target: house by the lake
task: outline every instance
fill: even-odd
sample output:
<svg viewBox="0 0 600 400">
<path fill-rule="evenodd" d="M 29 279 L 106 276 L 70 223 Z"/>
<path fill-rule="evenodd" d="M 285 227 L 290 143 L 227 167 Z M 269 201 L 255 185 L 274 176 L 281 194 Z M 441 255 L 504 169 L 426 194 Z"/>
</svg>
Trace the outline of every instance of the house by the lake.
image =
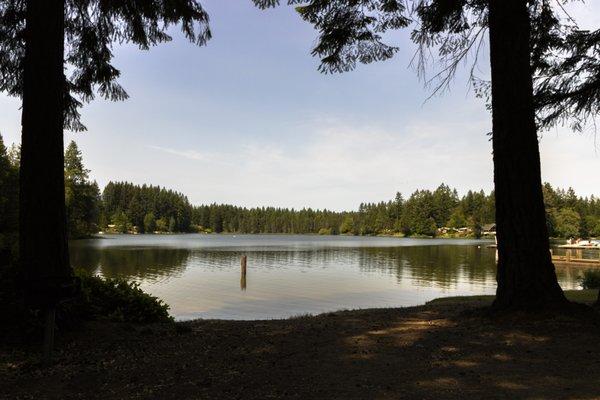
<svg viewBox="0 0 600 400">
<path fill-rule="evenodd" d="M 482 235 L 487 235 L 492 236 L 496 235 L 496 224 L 494 223 L 489 223 L 491 224 L 486 224 L 482 226 Z"/>
</svg>

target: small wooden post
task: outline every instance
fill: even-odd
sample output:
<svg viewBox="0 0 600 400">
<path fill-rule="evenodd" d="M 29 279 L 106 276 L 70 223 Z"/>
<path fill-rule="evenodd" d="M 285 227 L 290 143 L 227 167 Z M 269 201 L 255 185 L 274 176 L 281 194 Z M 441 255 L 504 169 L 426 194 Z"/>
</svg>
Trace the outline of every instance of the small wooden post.
<svg viewBox="0 0 600 400">
<path fill-rule="evenodd" d="M 51 364 L 52 358 L 52 353 L 54 342 L 55 320 L 55 308 L 51 307 L 46 310 L 45 321 L 44 341 L 43 346 L 43 364 L 47 366 Z"/>
<path fill-rule="evenodd" d="M 247 256 L 245 255 L 241 257 L 241 276 L 240 287 L 242 291 L 246 291 L 246 286 L 247 260 Z"/>
<path fill-rule="evenodd" d="M 566 262 L 570 262 L 571 260 L 571 250 L 569 249 L 567 249 L 566 256 Z"/>
</svg>

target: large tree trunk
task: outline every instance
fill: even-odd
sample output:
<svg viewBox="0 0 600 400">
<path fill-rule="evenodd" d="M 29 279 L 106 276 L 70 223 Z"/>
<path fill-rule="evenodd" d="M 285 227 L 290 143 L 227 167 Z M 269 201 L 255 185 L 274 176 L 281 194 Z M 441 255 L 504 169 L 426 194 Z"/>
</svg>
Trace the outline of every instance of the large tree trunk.
<svg viewBox="0 0 600 400">
<path fill-rule="evenodd" d="M 540 160 L 533 99 L 532 69 L 530 63 L 530 23 L 529 14 L 525 0 L 490 0 L 489 8 L 490 49 L 492 84 L 493 150 L 498 250 L 497 294 L 494 304 L 495 309 L 515 309 L 536 310 L 561 306 L 567 302 L 557 280 L 549 249 L 549 242 L 544 209 L 541 179 Z"/>
<path fill-rule="evenodd" d="M 50 307 L 58 295 L 60 288 L 71 275 L 67 242 L 64 185 L 63 121 L 65 81 L 64 74 L 64 0 L 28 0 L 26 22 L 26 48 L 24 68 L 20 184 L 20 241 L 20 258 L 26 293 L 29 299 Z"/>
</svg>

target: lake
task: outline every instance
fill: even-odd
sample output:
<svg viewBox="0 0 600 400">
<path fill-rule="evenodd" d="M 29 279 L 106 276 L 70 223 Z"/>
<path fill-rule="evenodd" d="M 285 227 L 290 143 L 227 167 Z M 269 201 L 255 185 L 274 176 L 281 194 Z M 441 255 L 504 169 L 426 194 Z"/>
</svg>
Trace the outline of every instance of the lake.
<svg viewBox="0 0 600 400">
<path fill-rule="evenodd" d="M 462 239 L 425 239 L 377 237 L 290 235 L 219 235 L 184 234 L 180 235 L 103 235 L 97 238 L 70 242 L 72 265 L 106 277 L 119 277 L 139 282 L 144 290 L 162 299 L 170 305 L 170 312 L 178 320 L 197 318 L 242 319 L 261 319 L 280 318 L 345 309 L 410 306 L 418 305 L 437 297 L 463 295 L 491 294 L 495 293 L 495 249 L 486 248 L 493 241 Z M 557 272 L 562 289 L 578 289 L 578 277 L 582 269 L 559 267 Z M 247 276 L 245 282 L 240 277 L 240 258 L 247 255 Z"/>
</svg>

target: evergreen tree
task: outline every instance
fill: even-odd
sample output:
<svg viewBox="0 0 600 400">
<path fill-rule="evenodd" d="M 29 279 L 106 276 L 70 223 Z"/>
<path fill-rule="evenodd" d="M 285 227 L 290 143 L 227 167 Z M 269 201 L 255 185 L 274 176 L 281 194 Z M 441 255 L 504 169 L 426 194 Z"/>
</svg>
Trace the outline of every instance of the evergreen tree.
<svg viewBox="0 0 600 400">
<path fill-rule="evenodd" d="M 444 34 L 451 38 L 463 35 L 468 38 L 453 49 L 451 44 L 441 50 L 447 55 L 446 60 L 458 61 L 462 58 L 461 54 L 470 47 L 474 40 L 468 32 L 482 32 L 486 24 L 489 30 L 491 77 L 492 142 L 494 159 L 494 172 L 497 234 L 499 258 L 497 279 L 498 283 L 497 294 L 494 304 L 495 309 L 538 309 L 564 305 L 566 300 L 558 283 L 549 252 L 548 234 L 543 203 L 535 107 L 533 102 L 532 35 L 532 21 L 545 5 L 534 1 L 530 6 L 524 0 L 491 0 L 487 2 L 458 2 L 447 8 L 448 3 L 440 1 L 424 2 L 418 12 L 423 24 L 418 35 L 419 43 L 426 48 L 437 37 Z"/>
<path fill-rule="evenodd" d="M 169 229 L 168 227 L 169 232 L 176 232 L 177 228 L 177 223 L 175 218 L 173 217 L 171 217 L 169 221 Z"/>
<path fill-rule="evenodd" d="M 9 262 L 12 257 L 12 253 L 17 239 L 18 227 L 18 165 L 15 165 L 7 151 L 1 135 L 0 136 L 0 266 L 3 266 Z"/>
<path fill-rule="evenodd" d="M 550 40 L 546 40 L 538 51 L 539 56 L 535 64 L 540 71 L 536 77 L 536 106 L 538 110 L 538 124 L 543 127 L 551 127 L 561 123 L 570 123 L 573 129 L 581 131 L 587 123 L 594 123 L 594 119 L 600 112 L 600 29 L 592 31 L 579 30 L 576 26 L 571 26 L 566 35 L 553 36 Z M 557 25 L 559 21 L 553 20 L 553 25 Z"/>
<path fill-rule="evenodd" d="M 127 233 L 131 231 L 133 227 L 130 222 L 128 218 L 126 213 L 122 211 L 118 211 L 113 215 L 112 219 L 112 223 L 114 224 L 116 232 L 121 233 Z"/>
<path fill-rule="evenodd" d="M 397 191 L 392 207 L 392 217 L 394 222 L 393 225 L 395 231 L 401 231 L 401 224 L 403 213 L 404 203 L 404 199 L 401 193 Z"/>
<path fill-rule="evenodd" d="M 88 236 L 98 231 L 100 204 L 99 206 L 100 195 L 98 185 L 94 182 L 89 182 L 89 171 L 84 167 L 82 154 L 75 142 L 71 141 L 67 148 L 65 155 L 65 166 L 64 170 L 65 178 L 65 202 L 67 217 L 67 226 L 69 238 L 79 238 Z"/>
<path fill-rule="evenodd" d="M 109 182 L 102 193 L 102 205 L 103 213 L 109 216 L 121 211 L 125 212 L 129 221 L 139 233 L 146 232 L 146 218 L 150 213 L 156 221 L 157 228 L 152 230 L 179 232 L 188 232 L 192 230 L 192 207 L 186 197 L 180 193 L 159 187 L 144 185 L 140 186 L 125 182 Z"/>
<path fill-rule="evenodd" d="M 149 212 L 145 215 L 144 220 L 144 231 L 147 233 L 152 233 L 157 230 L 156 229 L 156 219 L 153 213 Z"/>
<path fill-rule="evenodd" d="M 160 217 L 156 222 L 156 230 L 160 232 L 167 232 L 169 227 L 168 228 L 168 223 L 169 221 L 164 217 Z"/>
<path fill-rule="evenodd" d="M 65 152 L 65 164 L 64 168 L 65 180 L 77 185 L 85 183 L 88 180 L 90 171 L 85 168 L 83 164 L 83 156 L 75 141 L 71 141 L 68 146 Z"/>
<path fill-rule="evenodd" d="M 554 228 L 557 234 L 562 237 L 579 237 L 580 231 L 581 217 L 576 211 L 571 208 L 566 208 L 555 212 L 554 218 L 555 224 Z"/>
<path fill-rule="evenodd" d="M 458 207 L 452 211 L 452 213 L 448 221 L 447 222 L 447 226 L 453 228 L 457 229 L 459 228 L 466 227 L 467 225 L 467 219 L 462 209 L 463 208 Z"/>
<path fill-rule="evenodd" d="M 343 72 L 353 69 L 357 63 L 368 63 L 391 58 L 398 49 L 383 42 L 382 35 L 385 31 L 407 27 L 411 21 L 406 13 L 411 3 L 418 26 L 411 36 L 420 48 L 419 66 L 424 66 L 432 48 L 437 49 L 444 68 L 436 77 L 440 78 L 436 91 L 447 87 L 458 67 L 472 49 L 478 49 L 486 29 L 489 33 L 491 76 L 492 143 L 493 149 L 496 217 L 499 258 L 497 281 L 498 287 L 494 309 L 540 309 L 566 305 L 567 301 L 558 283 L 550 254 L 542 191 L 533 80 L 535 72 L 544 71 L 538 61 L 552 54 L 550 43 L 557 38 L 553 33 L 559 24 L 549 3 L 545 1 L 505 0 L 448 1 L 442 0 L 360 0 L 349 2 L 337 0 L 289 0 L 288 4 L 300 4 L 297 9 L 301 17 L 313 25 L 319 32 L 319 38 L 311 54 L 321 58 L 320 70 L 324 72 Z M 279 4 L 279 0 L 253 0 L 260 7 L 269 7 Z M 551 111 L 558 104 L 549 103 Z M 575 54 L 580 54 L 580 50 L 574 47 Z"/>
<path fill-rule="evenodd" d="M 56 300 L 61 286 L 72 274 L 68 253 L 63 164 L 63 128 L 82 129 L 78 110 L 82 103 L 93 100 L 95 92 L 111 100 L 124 100 L 128 95 L 116 81 L 120 73 L 111 63 L 113 42 L 132 43 L 143 49 L 171 39 L 167 32 L 171 25 L 180 24 L 186 37 L 201 46 L 210 38 L 207 15 L 196 0 L 101 1 L 97 0 L 4 0 L 0 5 L 0 90 L 10 95 L 22 98 L 22 126 L 20 184 L 20 234 L 19 249 L 23 280 L 29 287 L 29 293 L 44 305 Z"/>
<path fill-rule="evenodd" d="M 451 190 L 449 186 L 442 184 L 432 193 L 432 199 L 433 217 L 438 228 L 444 226 L 449 219 L 453 211 L 456 207 L 458 203 L 458 196 L 456 191 Z"/>
<path fill-rule="evenodd" d="M 10 147 L 8 151 L 8 157 L 10 162 L 13 167 L 14 168 L 18 169 L 20 165 L 20 147 L 13 143 Z"/>
</svg>

